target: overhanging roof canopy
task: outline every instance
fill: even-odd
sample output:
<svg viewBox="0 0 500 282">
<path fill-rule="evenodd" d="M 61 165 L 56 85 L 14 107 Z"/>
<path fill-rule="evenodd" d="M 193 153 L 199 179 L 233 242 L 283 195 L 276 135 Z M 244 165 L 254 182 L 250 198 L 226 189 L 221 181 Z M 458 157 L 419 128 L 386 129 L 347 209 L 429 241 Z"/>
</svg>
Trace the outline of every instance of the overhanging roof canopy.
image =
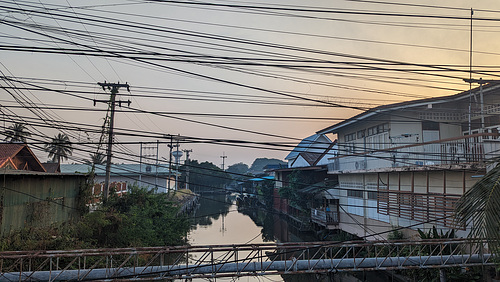
<svg viewBox="0 0 500 282">
<path fill-rule="evenodd" d="M 376 115 L 398 110 L 417 107 L 422 106 L 426 106 L 430 104 L 438 104 L 469 99 L 470 93 L 474 94 L 478 94 L 480 90 L 480 87 L 476 87 L 470 91 L 465 91 L 457 94 L 446 96 L 430 98 L 408 101 L 392 104 L 379 106 L 368 110 L 355 116 L 316 132 L 317 134 L 321 134 L 336 133 L 341 129 L 352 124 L 357 122 L 371 117 Z M 490 91 L 500 88 L 500 83 L 490 83 L 483 86 L 483 93 L 485 94 Z"/>
</svg>

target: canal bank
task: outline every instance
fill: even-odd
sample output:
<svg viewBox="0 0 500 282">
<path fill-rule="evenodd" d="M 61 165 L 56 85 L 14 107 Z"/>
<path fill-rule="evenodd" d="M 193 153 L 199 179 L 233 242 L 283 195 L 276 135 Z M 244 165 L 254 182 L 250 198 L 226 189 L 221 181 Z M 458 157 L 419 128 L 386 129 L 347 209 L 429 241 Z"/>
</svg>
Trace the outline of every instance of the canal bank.
<svg viewBox="0 0 500 282">
<path fill-rule="evenodd" d="M 301 232 L 290 222 L 278 214 L 255 207 L 237 207 L 235 194 L 229 195 L 201 195 L 198 208 L 191 214 L 192 224 L 191 231 L 188 236 L 188 242 L 192 245 L 254 244 L 270 242 L 303 242 L 318 241 L 318 237 L 313 233 Z M 262 277 L 244 277 L 236 278 L 236 281 L 284 281 L 288 282 L 301 281 L 347 281 L 351 282 L 366 281 L 372 282 L 391 281 L 399 281 L 397 277 L 380 272 L 358 272 L 360 273 L 312 274 L 288 275 L 274 275 Z M 234 278 L 217 278 L 218 281 L 234 281 Z M 198 281 L 208 281 L 202 279 Z"/>
</svg>

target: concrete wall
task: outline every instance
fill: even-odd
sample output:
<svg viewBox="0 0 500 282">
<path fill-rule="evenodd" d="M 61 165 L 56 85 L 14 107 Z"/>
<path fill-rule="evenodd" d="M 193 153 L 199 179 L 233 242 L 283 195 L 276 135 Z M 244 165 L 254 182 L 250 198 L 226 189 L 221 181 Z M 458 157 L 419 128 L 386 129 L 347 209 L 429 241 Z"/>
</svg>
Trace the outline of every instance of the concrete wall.
<svg viewBox="0 0 500 282">
<path fill-rule="evenodd" d="M 424 229 L 435 226 L 446 231 L 451 227 L 452 217 L 446 217 L 452 214 L 452 208 L 451 204 L 455 201 L 478 180 L 481 172 L 476 172 L 457 170 L 440 170 L 438 171 L 413 171 L 346 174 L 339 174 L 339 186 L 330 193 L 338 199 L 341 206 L 341 221 L 340 228 L 345 231 L 359 235 L 365 234 L 365 229 L 375 231 L 389 231 L 394 226 L 415 226 L 405 231 L 412 235 L 417 228 Z M 391 212 L 384 208 L 385 202 L 381 197 L 390 195 L 389 199 Z M 441 205 L 448 205 L 446 213 Z M 403 195 L 400 203 L 397 199 L 399 195 Z M 419 223 L 431 220 L 429 223 L 418 225 Z M 467 235 L 463 231 L 461 235 Z M 357 217 L 357 221 L 352 220 Z"/>
</svg>

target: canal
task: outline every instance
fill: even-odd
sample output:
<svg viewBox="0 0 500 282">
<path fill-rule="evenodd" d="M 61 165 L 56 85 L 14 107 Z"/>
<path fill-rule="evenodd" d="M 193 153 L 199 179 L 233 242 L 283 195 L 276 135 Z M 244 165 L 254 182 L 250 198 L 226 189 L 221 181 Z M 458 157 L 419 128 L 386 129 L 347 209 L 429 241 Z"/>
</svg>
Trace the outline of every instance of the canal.
<svg viewBox="0 0 500 282">
<path fill-rule="evenodd" d="M 192 214 L 192 229 L 188 236 L 188 241 L 190 245 L 229 244 L 243 244 L 273 242 L 291 242 L 318 241 L 319 237 L 311 233 L 300 232 L 289 222 L 280 215 L 254 207 L 250 208 L 238 208 L 235 203 L 236 195 L 201 195 L 200 200 L 200 205 Z M 217 281 L 284 281 L 288 282 L 303 281 L 347 281 L 351 282 L 364 281 L 376 282 L 381 281 L 398 281 L 384 273 L 355 273 L 356 276 L 343 274 L 327 275 L 287 275 L 283 276 L 277 275 L 258 277 L 224 278 L 217 278 Z M 203 279 L 193 281 L 208 281 Z"/>
</svg>

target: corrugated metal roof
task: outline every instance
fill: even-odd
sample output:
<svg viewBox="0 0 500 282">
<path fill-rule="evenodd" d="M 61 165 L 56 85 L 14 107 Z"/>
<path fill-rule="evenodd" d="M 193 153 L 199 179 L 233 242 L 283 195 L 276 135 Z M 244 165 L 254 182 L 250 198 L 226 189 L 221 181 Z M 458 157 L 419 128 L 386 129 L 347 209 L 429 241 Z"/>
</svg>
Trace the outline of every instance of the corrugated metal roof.
<svg viewBox="0 0 500 282">
<path fill-rule="evenodd" d="M 368 110 L 352 117 L 321 130 L 316 132 L 318 134 L 336 133 L 339 129 L 358 121 L 365 119 L 372 116 L 376 114 L 383 113 L 405 108 L 416 107 L 428 104 L 438 104 L 447 102 L 456 101 L 463 99 L 469 98 L 469 90 L 453 95 L 414 100 L 391 104 L 379 106 Z M 490 83 L 483 86 L 483 93 L 486 93 L 488 91 L 494 90 L 500 87 L 500 83 Z M 480 91 L 480 87 L 472 89 L 472 93 Z"/>
<path fill-rule="evenodd" d="M 274 176 L 263 176 L 265 177 L 261 177 L 249 179 L 249 181 L 257 181 L 270 180 L 274 180 Z"/>
<path fill-rule="evenodd" d="M 322 153 L 305 152 L 301 152 L 303 153 L 300 153 L 300 157 L 301 155 L 307 163 L 312 166 L 322 155 Z"/>
<path fill-rule="evenodd" d="M 138 175 L 140 174 L 145 175 L 149 174 L 154 176 L 158 171 L 158 174 L 165 175 L 169 173 L 168 164 L 160 164 L 157 166 L 153 165 L 139 164 L 111 164 L 111 175 Z M 85 174 L 90 173 L 91 169 L 91 165 L 83 164 L 61 164 L 61 173 L 81 173 Z M 106 169 L 106 165 L 95 165 L 95 175 L 105 175 Z M 150 170 L 146 170 L 149 165 Z"/>
<path fill-rule="evenodd" d="M 322 134 L 315 134 L 303 139 L 285 158 L 285 160 L 291 160 L 295 158 L 302 152 L 306 152 L 309 148 L 313 146 L 317 149 L 321 149 L 319 147 L 323 146 L 328 147 L 331 140 L 326 136 Z M 318 143 L 317 140 L 322 137 L 323 137 L 327 140 L 328 144 L 328 145 L 324 143 Z"/>
<path fill-rule="evenodd" d="M 322 181 L 303 188 L 298 190 L 299 193 L 317 193 L 328 189 L 327 185 L 326 187 L 325 185 L 325 181 Z"/>
<path fill-rule="evenodd" d="M 9 169 L 5 170 L 4 169 L 0 170 L 0 175 L 25 175 L 30 176 L 28 175 L 47 176 L 82 176 L 82 174 L 68 173 L 63 173 L 65 174 L 59 173 L 53 173 L 36 171 L 20 170 Z"/>
</svg>

